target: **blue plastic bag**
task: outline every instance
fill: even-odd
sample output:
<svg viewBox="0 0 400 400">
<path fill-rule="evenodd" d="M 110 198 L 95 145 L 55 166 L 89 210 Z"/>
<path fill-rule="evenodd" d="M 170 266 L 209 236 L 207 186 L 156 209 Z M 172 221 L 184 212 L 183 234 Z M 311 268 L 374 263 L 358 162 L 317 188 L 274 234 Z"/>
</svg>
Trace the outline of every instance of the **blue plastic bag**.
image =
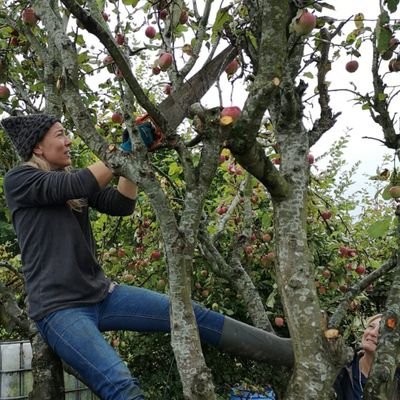
<svg viewBox="0 0 400 400">
<path fill-rule="evenodd" d="M 265 388 L 265 392 L 263 393 L 257 393 L 257 392 L 240 387 L 233 387 L 230 392 L 230 396 L 229 400 L 276 400 L 275 394 L 271 387 L 267 387 Z"/>
</svg>

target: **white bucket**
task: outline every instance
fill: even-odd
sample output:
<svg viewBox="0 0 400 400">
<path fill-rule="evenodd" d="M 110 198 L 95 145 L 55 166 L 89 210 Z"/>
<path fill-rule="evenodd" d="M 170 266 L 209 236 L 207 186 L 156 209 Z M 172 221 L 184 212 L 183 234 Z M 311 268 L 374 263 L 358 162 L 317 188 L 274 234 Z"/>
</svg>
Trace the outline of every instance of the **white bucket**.
<svg viewBox="0 0 400 400">
<path fill-rule="evenodd" d="M 32 388 L 33 383 L 32 378 L 31 364 L 32 358 L 32 349 L 29 341 L 13 341 L 11 342 L 0 342 L 0 400 L 7 400 L 28 399 L 28 395 Z M 74 376 L 64 373 L 65 395 L 65 400 L 94 400 L 98 398 L 84 385 Z"/>
</svg>

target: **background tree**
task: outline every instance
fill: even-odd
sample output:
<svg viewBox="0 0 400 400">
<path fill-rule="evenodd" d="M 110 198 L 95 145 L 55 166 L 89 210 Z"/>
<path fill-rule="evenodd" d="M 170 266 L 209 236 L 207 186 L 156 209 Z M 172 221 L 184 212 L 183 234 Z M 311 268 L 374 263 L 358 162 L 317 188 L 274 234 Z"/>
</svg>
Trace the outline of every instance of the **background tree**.
<svg viewBox="0 0 400 400">
<path fill-rule="evenodd" d="M 0 106 L 4 113 L 15 114 L 43 110 L 65 117 L 64 125 L 72 130 L 77 142 L 74 159 L 82 167 L 93 157 L 100 157 L 117 172 L 139 183 L 142 192 L 134 218 L 110 221 L 104 216 L 94 217 L 100 257 L 108 273 L 126 282 L 167 290 L 171 297 L 172 345 L 185 399 L 212 399 L 217 397 L 211 374 L 203 355 L 191 307 L 191 297 L 198 298 L 216 310 L 237 315 L 271 332 L 270 313 L 275 314 L 278 333 L 291 336 L 296 362 L 284 395 L 286 399 L 328 399 L 334 378 L 350 356 L 342 338 L 352 340 L 349 328 L 338 334 L 343 320 L 349 327 L 348 307 L 362 315 L 387 308 L 381 334 L 389 338 L 379 347 L 377 365 L 386 372 L 384 377 L 375 369 L 367 396 L 381 399 L 399 362 L 397 321 L 398 268 L 383 280 L 382 275 L 396 266 L 397 244 L 391 233 L 394 211 L 366 197 L 365 218 L 355 223 L 350 212 L 354 204 L 343 195 L 351 180 L 351 170 L 339 183 L 335 179 L 341 165 L 340 149 L 344 141 L 336 146 L 331 165 L 321 173 L 313 172 L 314 160 L 309 150 L 335 123 L 340 114 L 330 108 L 329 86 L 326 77 L 337 54 L 331 46 L 357 57 L 367 42 L 373 48 L 371 93 L 353 93 L 383 131 L 385 146 L 397 151 L 396 119 L 391 112 L 391 101 L 398 93 L 385 85 L 386 71 L 397 72 L 395 25 L 389 15 L 397 10 L 398 0 L 384 1 L 375 27 L 365 26 L 361 13 L 354 18 L 355 30 L 343 40 L 340 35 L 347 21 L 337 22 L 328 15 L 333 6 L 325 2 L 266 0 L 260 3 L 245 1 L 214 10 L 212 2 L 190 5 L 180 1 L 169 2 L 38 0 L 30 2 L 5 1 L 1 9 L 1 69 Z M 227 79 L 232 84 L 245 83 L 246 99 L 240 111 L 233 101 L 229 110 L 201 106 L 202 97 L 215 84 L 224 107 L 222 83 Z M 163 135 L 149 150 L 140 139 L 134 118 L 147 115 Z M 376 173 L 386 200 L 398 182 L 395 167 Z M 311 123 L 305 118 L 310 88 L 318 95 L 318 115 Z M 124 123 L 135 148 L 132 154 L 123 153 L 118 148 Z M 109 338 L 124 353 L 136 335 L 123 336 L 111 333 Z M 4 171 L 16 163 L 9 153 L 3 167 Z M 15 248 L 6 256 L 18 267 Z M 9 229 L 5 247 L 14 240 Z M 380 278 L 380 291 L 370 285 Z M 357 70 L 354 62 L 346 67 L 349 72 Z M 7 213 L 2 212 L 3 223 L 7 228 Z M 391 292 L 386 303 L 388 281 Z"/>
</svg>

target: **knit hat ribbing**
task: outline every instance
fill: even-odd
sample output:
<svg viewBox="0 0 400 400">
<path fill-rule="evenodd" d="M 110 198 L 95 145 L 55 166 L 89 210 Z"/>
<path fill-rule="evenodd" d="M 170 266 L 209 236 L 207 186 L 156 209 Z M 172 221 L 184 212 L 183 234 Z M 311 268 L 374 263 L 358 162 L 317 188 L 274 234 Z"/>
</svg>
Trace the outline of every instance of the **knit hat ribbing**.
<svg viewBox="0 0 400 400">
<path fill-rule="evenodd" d="M 26 161 L 30 158 L 36 145 L 43 137 L 54 123 L 60 122 L 58 118 L 44 114 L 31 114 L 33 115 L 9 117 L 2 120 L 1 125 L 10 138 L 15 148 L 22 159 Z"/>
</svg>

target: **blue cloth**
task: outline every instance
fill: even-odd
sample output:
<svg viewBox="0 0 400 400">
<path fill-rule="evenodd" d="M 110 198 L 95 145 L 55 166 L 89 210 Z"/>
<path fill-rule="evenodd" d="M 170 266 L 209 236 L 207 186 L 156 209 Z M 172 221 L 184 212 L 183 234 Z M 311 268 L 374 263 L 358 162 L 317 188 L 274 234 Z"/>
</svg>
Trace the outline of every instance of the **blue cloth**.
<svg viewBox="0 0 400 400">
<path fill-rule="evenodd" d="M 276 400 L 275 394 L 272 388 L 268 387 L 266 387 L 263 393 L 260 393 L 239 387 L 235 387 L 231 389 L 230 394 L 230 399 L 228 400 Z"/>
<path fill-rule="evenodd" d="M 145 122 L 137 126 L 139 133 L 140 137 L 144 144 L 148 147 L 155 141 L 155 129 L 151 122 Z M 125 129 L 123 133 L 123 137 L 122 138 L 123 142 L 120 146 L 121 150 L 127 152 L 131 152 L 133 149 L 133 145 L 129 137 L 129 132 Z"/>
<path fill-rule="evenodd" d="M 76 370 L 82 377 L 87 386 L 97 394 L 102 400 L 140 400 L 144 399 L 138 380 L 132 377 L 129 370 L 114 349 L 104 338 L 100 332 L 118 330 L 127 330 L 141 332 L 170 332 L 169 305 L 168 296 L 160 293 L 137 287 L 125 285 L 117 285 L 114 289 L 103 301 L 89 306 L 68 308 L 54 312 L 36 322 L 39 330 L 45 340 L 60 358 Z M 224 316 L 218 313 L 200 306 L 194 303 L 194 310 L 201 339 L 210 344 L 216 346 L 219 342 L 224 322 Z"/>
</svg>

